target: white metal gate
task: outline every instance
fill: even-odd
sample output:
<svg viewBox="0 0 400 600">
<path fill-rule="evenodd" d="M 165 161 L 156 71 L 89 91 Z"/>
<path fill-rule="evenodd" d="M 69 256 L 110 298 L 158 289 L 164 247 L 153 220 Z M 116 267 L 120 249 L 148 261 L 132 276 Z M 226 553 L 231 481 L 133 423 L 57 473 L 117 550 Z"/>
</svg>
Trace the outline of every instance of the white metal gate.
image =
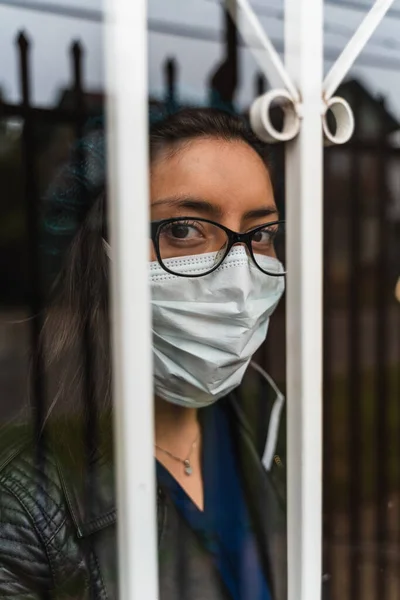
<svg viewBox="0 0 400 600">
<path fill-rule="evenodd" d="M 323 81 L 323 0 L 285 0 L 285 66 L 281 61 L 247 0 L 226 0 L 226 5 L 235 19 L 240 33 L 275 89 L 255 101 L 251 113 L 252 127 L 265 141 L 286 141 L 287 262 L 288 266 L 287 289 L 288 473 L 288 528 L 289 600 L 318 600 L 321 588 L 322 370 L 322 144 L 342 144 L 351 137 L 354 124 L 351 108 L 344 100 L 332 96 L 394 0 L 377 0 Z M 150 318 L 147 273 L 148 248 L 147 181 L 147 37 L 146 0 L 114 0 L 109 2 L 106 26 L 109 102 L 108 134 L 111 160 L 109 170 L 112 213 L 112 241 L 115 264 L 113 284 L 114 365 L 119 526 L 120 591 L 122 600 L 155 600 L 158 595 L 155 524 L 155 492 L 152 454 L 153 426 Z M 275 103 L 281 104 L 285 114 L 283 131 L 276 131 L 269 118 L 269 109 Z M 336 130 L 332 133 L 326 120 L 329 109 L 336 119 Z M 132 203 L 132 195 L 143 199 L 143 203 Z M 133 285 L 131 274 L 135 268 L 136 277 Z"/>
</svg>

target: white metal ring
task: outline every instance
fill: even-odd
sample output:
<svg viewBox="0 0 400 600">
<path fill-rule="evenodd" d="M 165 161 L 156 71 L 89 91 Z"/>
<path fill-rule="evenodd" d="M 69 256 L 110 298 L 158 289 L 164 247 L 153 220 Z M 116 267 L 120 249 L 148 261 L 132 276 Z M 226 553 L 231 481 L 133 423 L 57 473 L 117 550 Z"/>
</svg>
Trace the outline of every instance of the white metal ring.
<svg viewBox="0 0 400 600">
<path fill-rule="evenodd" d="M 253 131 L 262 141 L 269 143 L 283 142 L 288 141 L 296 137 L 299 132 L 300 126 L 300 118 L 290 93 L 284 89 L 275 89 L 269 91 L 256 99 L 253 103 L 250 110 L 250 120 Z M 271 122 L 270 113 L 272 107 L 280 106 L 284 114 L 284 119 L 282 131 L 277 130 Z"/>
<path fill-rule="evenodd" d="M 325 110 L 322 119 L 322 124 L 325 140 L 325 145 L 338 145 L 343 144 L 349 141 L 353 134 L 355 125 L 353 112 L 348 102 L 342 98 L 338 97 L 334 97 L 325 102 Z M 335 134 L 330 130 L 327 119 L 328 110 L 332 113 L 336 123 L 336 129 Z"/>
</svg>

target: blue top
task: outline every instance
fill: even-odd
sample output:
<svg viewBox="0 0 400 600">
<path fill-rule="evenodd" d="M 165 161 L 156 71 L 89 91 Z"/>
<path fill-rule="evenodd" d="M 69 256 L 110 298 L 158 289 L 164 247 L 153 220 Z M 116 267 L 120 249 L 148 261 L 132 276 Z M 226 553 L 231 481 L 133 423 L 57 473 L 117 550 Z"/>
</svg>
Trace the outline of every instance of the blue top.
<svg viewBox="0 0 400 600">
<path fill-rule="evenodd" d="M 168 492 L 177 509 L 211 555 L 232 600 L 271 600 L 268 586 L 263 573 L 255 537 L 246 504 L 238 469 L 228 418 L 219 402 L 212 406 L 201 411 L 203 435 L 202 440 L 203 479 L 204 485 L 204 511 L 200 511 L 163 465 L 157 461 L 157 480 Z"/>
</svg>

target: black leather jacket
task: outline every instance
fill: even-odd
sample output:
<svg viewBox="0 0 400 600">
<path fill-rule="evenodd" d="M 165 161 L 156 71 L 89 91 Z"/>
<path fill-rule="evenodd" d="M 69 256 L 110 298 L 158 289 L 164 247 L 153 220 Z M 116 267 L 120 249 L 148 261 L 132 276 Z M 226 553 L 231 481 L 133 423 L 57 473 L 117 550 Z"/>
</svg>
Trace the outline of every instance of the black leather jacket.
<svg viewBox="0 0 400 600">
<path fill-rule="evenodd" d="M 82 461 L 82 449 L 73 442 L 67 450 L 55 441 L 46 441 L 41 456 L 37 454 L 29 436 L 10 426 L 8 434 L 3 431 L 0 446 L 0 597 L 37 600 L 44 598 L 62 598 L 108 600 L 118 598 L 117 584 L 116 517 L 112 461 L 99 454 L 95 462 L 95 473 L 89 482 L 84 468 L 76 468 Z M 260 418 L 250 418 L 258 412 L 250 408 L 247 413 L 242 409 L 245 404 L 237 394 L 226 399 L 240 449 L 242 475 L 251 512 L 254 518 L 263 565 L 275 600 L 285 600 L 286 594 L 285 468 L 282 447 L 270 471 L 265 470 L 261 462 L 268 427 L 259 428 Z M 159 543 L 168 522 L 168 502 L 162 490 L 158 488 L 157 511 Z M 264 402 L 263 418 L 268 419 L 273 404 Z M 215 598 L 203 592 L 202 598 L 210 600 Z M 160 598 L 168 597 L 160 589 Z"/>
</svg>

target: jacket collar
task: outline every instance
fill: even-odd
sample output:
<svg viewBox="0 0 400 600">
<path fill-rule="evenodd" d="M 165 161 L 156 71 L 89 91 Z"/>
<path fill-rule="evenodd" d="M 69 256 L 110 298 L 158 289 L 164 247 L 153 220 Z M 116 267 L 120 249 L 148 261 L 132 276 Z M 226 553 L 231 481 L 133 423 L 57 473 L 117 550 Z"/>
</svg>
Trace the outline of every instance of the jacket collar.
<svg viewBox="0 0 400 600">
<path fill-rule="evenodd" d="M 108 422 L 103 420 L 102 425 L 97 432 L 97 451 L 90 461 L 85 459 L 88 454 L 84 426 L 80 427 L 75 423 L 69 425 L 64 423 L 61 436 L 57 427 L 51 430 L 51 443 L 55 454 L 62 485 L 79 537 L 86 537 L 116 522 L 116 503 L 111 428 L 111 417 L 108 417 Z M 261 462 L 268 432 L 268 428 L 273 402 L 276 396 L 269 384 L 259 380 L 259 375 L 255 375 L 259 391 L 263 396 L 263 416 L 259 414 L 260 404 L 258 394 L 254 395 L 254 373 L 250 382 L 246 379 L 237 392 L 220 401 L 225 402 L 232 417 L 232 422 L 235 428 L 241 455 L 245 458 L 242 468 L 244 475 L 251 474 L 247 487 L 257 493 L 258 498 L 263 492 L 260 482 L 265 486 L 265 474 Z M 276 486 L 273 493 L 283 502 L 285 493 Z M 285 482 L 285 473 L 282 460 L 279 470 L 279 479 Z M 273 481 L 277 481 L 275 463 L 271 471 Z M 73 447 L 67 446 L 62 440 L 74 440 Z M 67 427 L 71 428 L 70 434 Z"/>
<path fill-rule="evenodd" d="M 287 540 L 285 487 L 286 473 L 283 463 L 279 466 L 274 462 L 268 474 L 264 469 L 260 455 L 256 448 L 251 426 L 243 409 L 242 399 L 239 394 L 235 394 L 230 404 L 232 411 L 233 420 L 237 428 L 237 434 L 234 438 L 237 448 L 237 453 L 248 506 L 253 521 L 255 534 L 257 538 L 264 570 L 269 582 L 274 600 L 285 600 L 287 596 Z M 277 481 L 281 481 L 284 485 L 279 485 Z"/>
<path fill-rule="evenodd" d="M 108 417 L 108 422 L 102 419 L 102 426 L 97 428 L 95 446 L 92 440 L 87 440 L 84 426 L 76 422 L 67 424 L 63 423 L 63 432 L 59 434 L 59 427 L 53 425 L 49 427 L 51 448 L 54 453 L 62 486 L 66 497 L 69 509 L 77 530 L 78 537 L 85 537 L 102 529 L 116 522 L 116 507 L 112 437 L 111 417 Z M 87 451 L 89 447 L 96 447 L 96 451 L 91 453 Z M 73 440 L 73 444 L 66 444 L 65 440 Z"/>
</svg>

